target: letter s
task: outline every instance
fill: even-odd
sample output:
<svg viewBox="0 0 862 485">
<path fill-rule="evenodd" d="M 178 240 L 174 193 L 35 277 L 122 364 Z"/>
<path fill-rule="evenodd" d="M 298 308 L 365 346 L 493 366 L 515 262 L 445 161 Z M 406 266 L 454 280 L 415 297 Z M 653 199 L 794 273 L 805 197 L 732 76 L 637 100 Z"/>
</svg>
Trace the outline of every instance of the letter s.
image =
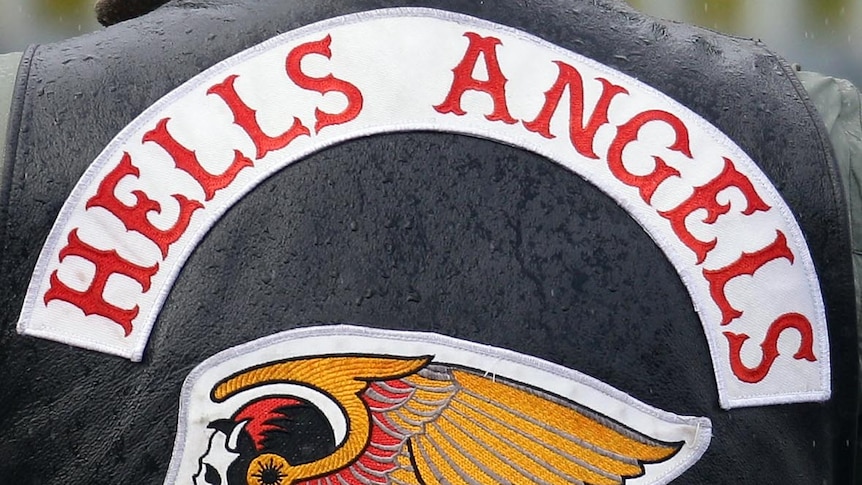
<svg viewBox="0 0 862 485">
<path fill-rule="evenodd" d="M 741 358 L 741 347 L 750 336 L 743 334 L 736 334 L 729 332 L 723 332 L 730 345 L 730 362 L 733 373 L 741 380 L 748 383 L 756 383 L 762 381 L 769 372 L 774 362 L 779 355 L 777 341 L 781 333 L 790 328 L 796 329 L 802 337 L 799 348 L 793 358 L 799 360 L 803 359 L 812 362 L 817 360 L 813 351 L 813 333 L 811 324 L 805 316 L 797 313 L 788 313 L 775 320 L 770 327 L 761 346 L 762 352 L 762 358 L 760 364 L 753 368 L 746 367 Z"/>
<path fill-rule="evenodd" d="M 318 133 L 326 126 L 346 123 L 356 118 L 362 110 L 363 104 L 363 96 L 359 89 L 354 85 L 346 81 L 336 78 L 331 74 L 318 78 L 309 76 L 302 72 L 301 61 L 306 55 L 315 54 L 322 55 L 331 60 L 331 36 L 327 35 L 324 39 L 303 44 L 293 49 L 288 55 L 286 62 L 287 74 L 294 83 L 304 89 L 315 91 L 324 94 L 331 92 L 339 92 L 345 95 L 347 99 L 347 106 L 342 112 L 333 114 L 324 112 L 318 108 L 315 111 L 316 123 L 314 132 Z"/>
</svg>

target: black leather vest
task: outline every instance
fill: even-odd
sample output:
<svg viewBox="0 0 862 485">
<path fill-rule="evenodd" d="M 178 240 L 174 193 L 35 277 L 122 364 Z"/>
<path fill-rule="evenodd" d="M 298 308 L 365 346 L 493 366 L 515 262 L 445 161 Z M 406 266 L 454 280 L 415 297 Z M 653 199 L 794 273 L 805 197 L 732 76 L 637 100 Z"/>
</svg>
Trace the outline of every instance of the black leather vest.
<svg viewBox="0 0 862 485">
<path fill-rule="evenodd" d="M 294 327 L 346 322 L 374 328 L 427 331 L 524 353 L 582 372 L 667 412 L 710 418 L 714 433 L 707 452 L 676 483 L 770 483 L 793 484 L 850 483 L 853 477 L 857 401 L 855 315 L 845 203 L 829 146 L 815 112 L 787 64 L 758 43 L 646 17 L 618 3 L 586 1 L 369 0 L 297 2 L 233 1 L 172 1 L 154 13 L 92 34 L 27 50 L 20 72 L 0 193 L 2 210 L 0 265 L 0 482 L 14 484 L 162 483 L 171 458 L 182 382 L 196 364 L 222 350 Z M 66 197 L 92 160 L 124 126 L 166 93 L 213 64 L 276 35 L 330 17 L 391 6 L 429 7 L 461 13 L 524 31 L 630 75 L 674 98 L 719 128 L 756 161 L 790 206 L 807 240 L 819 276 L 829 324 L 833 397 L 826 402 L 720 409 L 704 332 L 678 274 L 652 239 L 619 205 L 586 181 L 531 152 L 482 139 L 448 133 L 414 132 L 373 135 L 330 147 L 274 174 L 230 209 L 206 235 L 183 268 L 158 317 L 142 364 L 17 334 L 15 326 L 38 254 Z"/>
</svg>

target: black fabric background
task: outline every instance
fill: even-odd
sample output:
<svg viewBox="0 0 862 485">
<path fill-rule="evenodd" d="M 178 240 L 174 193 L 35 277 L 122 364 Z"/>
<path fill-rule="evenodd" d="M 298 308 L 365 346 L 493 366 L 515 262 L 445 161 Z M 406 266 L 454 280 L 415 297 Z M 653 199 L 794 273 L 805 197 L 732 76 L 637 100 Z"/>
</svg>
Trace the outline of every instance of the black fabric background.
<svg viewBox="0 0 862 485">
<path fill-rule="evenodd" d="M 706 455 L 676 482 L 696 484 L 750 483 L 777 484 L 851 483 L 855 441 L 856 383 L 855 316 L 845 208 L 829 148 L 799 85 L 784 63 L 759 45 L 694 28 L 654 21 L 615 3 L 562 1 L 336 1 L 292 2 L 260 1 L 174 1 L 152 14 L 94 34 L 29 51 L 22 72 L 8 151 L 11 156 L 0 190 L 4 208 L 0 302 L 0 484 L 78 484 L 162 483 L 171 454 L 181 382 L 195 365 L 220 350 L 293 327 L 334 323 L 435 332 L 533 355 L 591 375 L 651 405 L 675 413 L 710 417 L 715 434 Z M 233 207 L 201 242 L 179 277 L 155 326 L 143 364 L 17 335 L 14 327 L 38 252 L 64 200 L 89 163 L 124 125 L 165 93 L 219 60 L 282 32 L 335 15 L 393 5 L 442 7 L 519 28 L 632 75 L 681 101 L 725 132 L 758 162 L 794 210 L 810 244 L 826 299 L 832 349 L 834 396 L 828 403 L 720 410 L 704 333 L 681 281 L 656 245 L 620 207 L 582 179 L 535 154 L 483 140 L 442 133 L 409 133 L 377 136 L 333 146 L 276 174 Z"/>
</svg>

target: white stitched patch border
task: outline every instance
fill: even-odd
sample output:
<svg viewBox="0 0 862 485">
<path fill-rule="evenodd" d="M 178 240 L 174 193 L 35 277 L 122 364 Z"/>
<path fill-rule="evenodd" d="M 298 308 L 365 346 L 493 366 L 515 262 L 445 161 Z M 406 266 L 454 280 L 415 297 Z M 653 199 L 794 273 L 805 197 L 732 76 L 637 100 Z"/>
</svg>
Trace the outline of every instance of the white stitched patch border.
<svg viewBox="0 0 862 485">
<path fill-rule="evenodd" d="M 721 405 L 726 408 L 828 399 L 831 393 L 828 333 L 819 284 L 805 240 L 789 208 L 755 163 L 721 132 L 682 105 L 631 77 L 520 31 L 471 17 L 432 9 L 410 8 L 363 12 L 310 25 L 266 41 L 203 72 L 149 108 L 117 136 L 90 166 L 64 205 L 37 263 L 18 325 L 19 332 L 141 361 L 150 331 L 180 269 L 201 238 L 230 207 L 264 179 L 301 158 L 339 142 L 379 133 L 428 130 L 467 134 L 524 148 L 553 160 L 597 186 L 616 201 L 650 234 L 677 270 L 700 317 L 710 349 Z M 161 208 L 139 217 L 143 204 L 132 195 L 137 190 Z M 582 119 L 575 119 L 569 103 L 576 90 L 580 79 Z"/>
</svg>

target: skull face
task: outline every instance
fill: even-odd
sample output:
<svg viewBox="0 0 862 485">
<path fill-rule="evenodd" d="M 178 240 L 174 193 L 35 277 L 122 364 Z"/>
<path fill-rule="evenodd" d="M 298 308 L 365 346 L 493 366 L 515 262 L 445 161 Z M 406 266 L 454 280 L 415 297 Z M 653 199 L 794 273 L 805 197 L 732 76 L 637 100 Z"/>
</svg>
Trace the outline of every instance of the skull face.
<svg viewBox="0 0 862 485">
<path fill-rule="evenodd" d="M 199 466 L 197 471 L 193 478 L 194 485 L 228 485 L 228 468 L 240 455 L 236 450 L 236 440 L 245 423 L 239 423 L 231 432 L 229 437 L 223 431 L 213 428 L 208 443 L 208 447 L 204 455 L 198 460 Z"/>
</svg>

